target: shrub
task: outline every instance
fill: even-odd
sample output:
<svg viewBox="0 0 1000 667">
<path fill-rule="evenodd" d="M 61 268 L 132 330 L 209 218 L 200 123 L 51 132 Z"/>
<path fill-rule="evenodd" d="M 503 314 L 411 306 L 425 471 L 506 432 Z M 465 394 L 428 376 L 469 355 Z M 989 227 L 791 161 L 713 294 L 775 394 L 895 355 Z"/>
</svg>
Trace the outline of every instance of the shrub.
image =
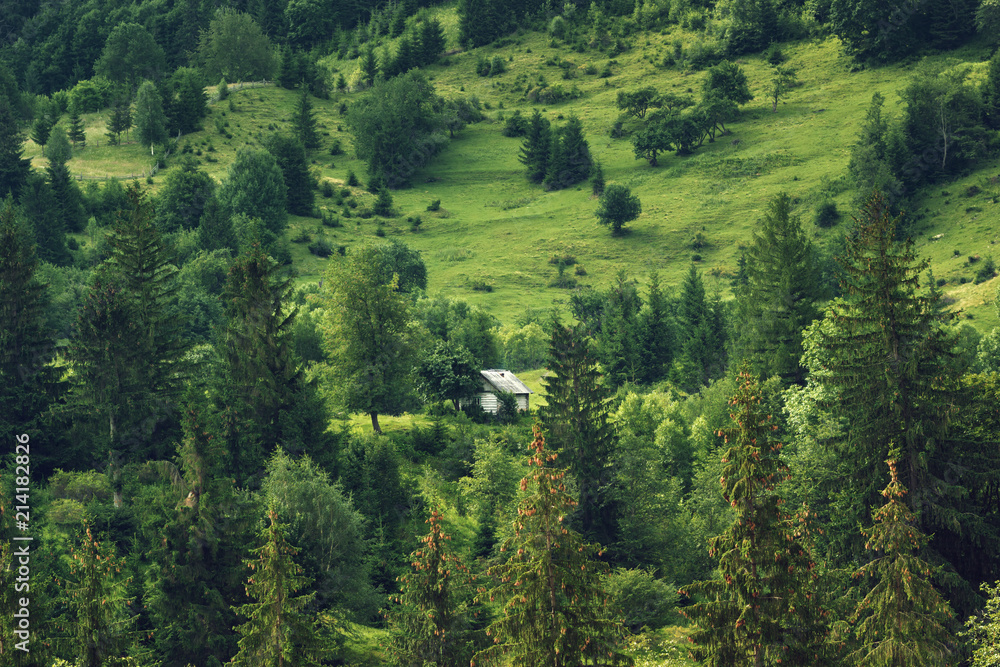
<svg viewBox="0 0 1000 667">
<path fill-rule="evenodd" d="M 474 291 L 493 292 L 493 285 L 490 283 L 482 279 L 474 279 L 469 281 L 469 287 Z"/>
<path fill-rule="evenodd" d="M 702 255 L 696 253 L 692 255 L 692 262 L 701 262 L 702 258 Z"/>
<path fill-rule="evenodd" d="M 826 200 L 817 206 L 816 213 L 814 221 L 816 226 L 823 228 L 831 227 L 838 222 L 840 215 L 835 202 L 831 200 Z"/>
<path fill-rule="evenodd" d="M 624 624 L 634 632 L 638 632 L 644 625 L 654 629 L 667 625 L 671 620 L 673 609 L 677 603 L 676 586 L 654 578 L 649 571 L 638 569 L 631 570 L 619 568 L 608 576 L 606 589 L 614 607 L 624 615 Z"/>
<path fill-rule="evenodd" d="M 441 199 L 436 199 L 431 202 L 428 206 L 426 210 L 432 212 L 440 210 L 441 203 Z"/>
<path fill-rule="evenodd" d="M 308 249 L 310 253 L 319 257 L 326 258 L 333 254 L 333 246 L 327 241 L 325 237 L 319 237 L 313 242 L 309 244 Z"/>
<path fill-rule="evenodd" d="M 311 235 L 306 228 L 301 228 L 295 236 L 290 240 L 294 243 L 309 243 L 312 239 Z"/>
<path fill-rule="evenodd" d="M 785 62 L 787 58 L 776 43 L 772 43 L 766 53 L 766 59 L 769 64 L 776 66 Z"/>
<path fill-rule="evenodd" d="M 324 198 L 331 198 L 335 193 L 333 185 L 330 181 L 324 181 L 320 187 L 321 193 Z"/>
<path fill-rule="evenodd" d="M 507 120 L 502 132 L 505 137 L 522 137 L 527 133 L 528 123 L 519 110 L 516 110 Z"/>
<path fill-rule="evenodd" d="M 343 150 L 341 142 L 339 139 L 333 140 L 330 150 L 330 155 L 335 156 L 343 154 Z"/>
<path fill-rule="evenodd" d="M 979 269 L 976 274 L 975 280 L 975 284 L 979 284 L 991 279 L 997 275 L 996 266 L 992 256 L 988 256 Z"/>
<path fill-rule="evenodd" d="M 359 181 L 356 175 L 353 170 L 349 170 L 347 174 L 346 184 L 351 187 L 358 187 Z"/>
</svg>

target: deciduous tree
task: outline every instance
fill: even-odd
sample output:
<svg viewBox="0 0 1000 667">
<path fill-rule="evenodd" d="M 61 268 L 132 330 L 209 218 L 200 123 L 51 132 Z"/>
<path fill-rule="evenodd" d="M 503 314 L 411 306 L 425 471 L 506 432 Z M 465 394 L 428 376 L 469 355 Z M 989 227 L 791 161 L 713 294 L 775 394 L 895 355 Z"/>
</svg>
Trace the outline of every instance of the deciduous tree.
<svg viewBox="0 0 1000 667">
<path fill-rule="evenodd" d="M 240 214 L 259 219 L 269 232 L 278 237 L 282 234 L 287 223 L 287 189 L 282 172 L 273 155 L 265 150 L 245 147 L 238 150 L 235 161 L 229 167 L 226 178 L 219 188 L 217 196 L 225 214 L 231 217 Z"/>
<path fill-rule="evenodd" d="M 200 36 L 198 50 L 207 79 L 213 80 L 220 76 L 231 82 L 266 79 L 271 78 L 276 70 L 276 56 L 270 40 L 257 23 L 250 15 L 229 7 L 223 7 L 217 11 L 209 26 Z"/>
<path fill-rule="evenodd" d="M 632 194 L 630 189 L 626 186 L 617 184 L 609 184 L 600 199 L 599 207 L 596 213 L 599 223 L 611 226 L 613 235 L 620 234 L 624 224 L 637 218 L 641 213 L 641 203 L 638 196 Z"/>
<path fill-rule="evenodd" d="M 167 138 L 166 127 L 166 117 L 163 111 L 163 105 L 161 96 L 155 85 L 150 81 L 144 81 L 140 86 L 136 96 L 134 118 L 137 135 L 140 143 L 149 147 L 151 156 L 153 152 L 153 146 L 164 142 Z"/>
</svg>

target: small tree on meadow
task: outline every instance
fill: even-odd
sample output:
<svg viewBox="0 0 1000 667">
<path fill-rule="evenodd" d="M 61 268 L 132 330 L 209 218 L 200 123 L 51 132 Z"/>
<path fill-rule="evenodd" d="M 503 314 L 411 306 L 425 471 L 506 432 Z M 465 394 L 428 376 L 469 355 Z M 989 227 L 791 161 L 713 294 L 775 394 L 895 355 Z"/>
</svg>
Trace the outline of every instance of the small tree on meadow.
<svg viewBox="0 0 1000 667">
<path fill-rule="evenodd" d="M 617 184 L 610 184 L 605 190 L 601 197 L 596 215 L 600 224 L 611 225 L 613 235 L 619 235 L 624 224 L 637 218 L 641 213 L 641 203 L 638 197 L 632 194 L 629 187 Z"/>
<path fill-rule="evenodd" d="M 623 625 L 610 617 L 606 605 L 607 596 L 602 587 L 602 564 L 592 558 L 602 553 L 596 545 L 586 544 L 576 532 L 568 528 L 567 521 L 576 503 L 566 490 L 566 469 L 554 467 L 558 454 L 546 450 L 540 428 L 536 425 L 528 463 L 533 472 L 521 481 L 521 491 L 532 491 L 520 504 L 514 524 L 514 536 L 504 542 L 500 551 L 510 555 L 508 560 L 489 569 L 487 573 L 499 582 L 492 590 L 479 589 L 481 593 L 503 605 L 498 619 L 486 631 L 494 644 L 476 655 L 472 664 L 514 664 L 520 667 L 557 667 L 633 665 L 632 658 L 618 650 L 618 645 L 625 633 Z"/>
<path fill-rule="evenodd" d="M 292 121 L 294 132 L 306 149 L 314 149 L 320 147 L 320 140 L 317 125 L 307 87 L 303 86 L 303 90 Z"/>
</svg>

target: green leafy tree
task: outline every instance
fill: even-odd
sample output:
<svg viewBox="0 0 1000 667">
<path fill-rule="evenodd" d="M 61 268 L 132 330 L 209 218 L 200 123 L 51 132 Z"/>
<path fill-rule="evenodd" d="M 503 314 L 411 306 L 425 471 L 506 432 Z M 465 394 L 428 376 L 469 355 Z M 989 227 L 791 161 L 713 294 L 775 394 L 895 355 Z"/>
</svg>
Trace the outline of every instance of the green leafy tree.
<svg viewBox="0 0 1000 667">
<path fill-rule="evenodd" d="M 658 108 L 662 106 L 657 89 L 653 87 L 646 87 L 632 92 L 622 91 L 618 92 L 616 100 L 617 108 L 631 116 L 641 120 L 646 116 L 647 111 L 651 108 Z"/>
<path fill-rule="evenodd" d="M 203 250 L 210 251 L 225 249 L 234 255 L 238 252 L 239 244 L 233 226 L 232 220 L 219 202 L 217 197 L 212 197 L 205 205 L 198 228 L 198 244 Z"/>
<path fill-rule="evenodd" d="M 785 95 L 797 82 L 797 74 L 796 69 L 789 66 L 776 66 L 770 84 L 770 96 L 772 100 L 772 112 L 777 112 L 779 98 Z"/>
<path fill-rule="evenodd" d="M 764 49 L 771 43 L 780 40 L 780 23 L 777 4 L 772 0 L 735 0 L 729 5 L 730 17 L 730 24 L 726 34 L 728 53 L 735 55 L 758 52 Z"/>
<path fill-rule="evenodd" d="M 961 634 L 973 645 L 974 649 L 971 663 L 973 667 L 997 667 L 1000 663 L 1000 656 L 996 650 L 1000 643 L 1000 581 L 991 587 L 986 583 L 981 584 L 981 591 L 987 598 L 986 606 L 984 612 L 981 616 L 972 616 L 966 622 L 967 631 Z"/>
<path fill-rule="evenodd" d="M 727 61 L 708 69 L 708 75 L 703 84 L 703 96 L 717 94 L 721 97 L 732 101 L 738 105 L 743 105 L 755 98 L 750 91 L 747 78 L 742 68 L 735 63 Z"/>
<path fill-rule="evenodd" d="M 548 170 L 548 165 L 551 153 L 552 138 L 549 121 L 541 116 L 540 111 L 536 109 L 530 121 L 520 154 L 519 161 L 526 166 L 528 179 L 532 182 L 539 183 L 543 181 Z"/>
<path fill-rule="evenodd" d="M 110 33 L 100 57 L 94 64 L 95 73 L 117 83 L 123 84 L 131 91 L 135 91 L 143 80 L 158 80 L 166 68 L 164 51 L 156 42 L 150 33 L 140 23 L 122 22 L 115 26 Z"/>
<path fill-rule="evenodd" d="M 287 190 L 287 207 L 290 214 L 301 216 L 312 216 L 315 199 L 315 181 L 309 169 L 305 151 L 301 142 L 298 138 L 287 134 L 275 133 L 264 142 L 264 146 L 274 157 L 282 173 Z"/>
<path fill-rule="evenodd" d="M 736 665 L 823 664 L 826 631 L 822 620 L 824 608 L 817 594 L 817 576 L 796 517 L 783 510 L 783 500 L 776 490 L 780 482 L 788 478 L 788 467 L 779 457 L 782 445 L 771 438 L 776 427 L 762 404 L 760 385 L 745 369 L 741 374 L 737 391 L 730 401 L 734 426 L 719 432 L 728 447 L 722 459 L 724 466 L 720 480 L 724 498 L 736 512 L 733 523 L 724 533 L 710 540 L 710 555 L 718 559 L 720 579 L 698 582 L 682 592 L 705 600 L 684 609 L 683 614 L 697 623 L 698 629 L 692 635 L 692 658 L 707 666 Z"/>
<path fill-rule="evenodd" d="M 149 147 L 151 156 L 153 153 L 153 145 L 162 143 L 167 139 L 166 126 L 166 119 L 160 94 L 155 85 L 150 81 L 144 81 L 140 86 L 136 95 L 134 119 L 137 135 L 140 143 Z"/>
<path fill-rule="evenodd" d="M 614 431 L 609 421 L 608 390 L 604 385 L 589 344 L 581 329 L 572 329 L 554 322 L 550 344 L 549 375 L 543 379 L 546 388 L 547 404 L 541 411 L 541 421 L 552 445 L 560 451 L 571 473 L 577 481 L 579 492 L 579 508 L 574 511 L 574 522 L 585 536 L 601 539 L 606 544 L 614 543 L 615 531 L 614 507 L 606 496 L 611 477 L 609 460 L 615 444 Z"/>
<path fill-rule="evenodd" d="M 199 161 L 192 156 L 182 155 L 176 162 L 177 168 L 169 171 L 157 200 L 156 215 L 156 224 L 163 233 L 173 233 L 179 230 L 192 230 L 198 227 L 209 205 L 215 198 L 215 182 L 208 174 L 199 168 Z"/>
<path fill-rule="evenodd" d="M 483 46 L 492 42 L 508 30 L 512 16 L 513 5 L 499 0 L 460 0 L 457 8 L 459 19 L 460 43 L 470 43 L 476 47 Z"/>
<path fill-rule="evenodd" d="M 441 142 L 435 138 L 435 131 L 438 127 L 437 98 L 433 87 L 419 71 L 412 71 L 403 75 L 376 83 L 368 96 L 351 104 L 347 114 L 347 123 L 353 133 L 358 157 L 367 163 L 369 177 L 382 179 L 390 187 L 398 187 L 406 183 L 415 171 L 437 152 Z"/>
<path fill-rule="evenodd" d="M 401 414 L 410 404 L 410 382 L 416 345 L 407 295 L 398 291 L 399 277 L 391 273 L 388 282 L 381 267 L 379 245 L 368 245 L 356 251 L 339 264 L 332 266 L 325 279 L 329 286 L 326 299 L 328 317 L 324 330 L 324 347 L 331 359 L 330 372 L 336 383 L 338 398 L 348 410 L 370 414 L 374 432 L 380 434 L 378 414 Z"/>
<path fill-rule="evenodd" d="M 304 577 L 294 559 L 299 550 L 287 543 L 286 528 L 279 520 L 275 509 L 268 510 L 269 525 L 260 532 L 261 546 L 253 550 L 254 557 L 244 562 L 252 572 L 247 581 L 247 594 L 255 601 L 233 608 L 237 613 L 247 618 L 246 622 L 236 628 L 241 637 L 238 643 L 239 651 L 230 663 L 234 667 L 319 667 L 323 652 L 315 620 L 311 618 L 308 610 L 315 594 L 294 595 L 311 583 Z"/>
<path fill-rule="evenodd" d="M 19 130 L 16 116 L 9 100 L 0 91 L 0 197 L 5 197 L 9 194 L 17 197 L 26 181 L 30 170 L 30 161 L 23 157 L 23 149 L 24 139 Z"/>
<path fill-rule="evenodd" d="M 303 88 L 292 122 L 294 132 L 306 149 L 314 149 L 320 147 L 320 140 L 315 117 L 307 88 Z"/>
<path fill-rule="evenodd" d="M 630 189 L 626 186 L 617 184 L 609 184 L 600 199 L 596 215 L 600 224 L 610 225 L 614 235 L 619 235 L 625 223 L 636 219 L 641 213 L 641 203 L 638 196 L 632 194 Z"/>
<path fill-rule="evenodd" d="M 521 490 L 529 493 L 519 504 L 513 535 L 503 543 L 501 550 L 511 556 L 505 561 L 488 569 L 488 574 L 500 583 L 490 590 L 481 589 L 481 594 L 502 605 L 500 617 L 486 629 L 494 644 L 475 656 L 475 664 L 517 664 L 526 667 L 568 667 L 572 665 L 632 665 L 634 660 L 618 648 L 626 632 L 622 624 L 612 619 L 606 607 L 606 594 L 602 586 L 602 566 L 592 556 L 600 554 L 599 547 L 584 542 L 578 533 L 568 527 L 567 521 L 576 503 L 566 490 L 566 470 L 555 466 L 558 454 L 546 450 L 540 428 L 536 426 L 528 460 L 532 472 L 521 481 Z"/>
<path fill-rule="evenodd" d="M 441 665 L 463 665 L 469 658 L 465 635 L 468 631 L 469 615 L 462 588 L 472 582 L 470 573 L 457 556 L 449 552 L 447 543 L 452 538 L 445 534 L 441 526 L 442 516 L 434 509 L 429 518 L 430 532 L 421 539 L 422 545 L 410 554 L 411 570 L 400 577 L 400 594 L 392 600 L 395 604 L 386 613 L 392 639 L 390 650 L 396 664 L 405 667 L 423 667 L 428 664 Z"/>
<path fill-rule="evenodd" d="M 202 120 L 206 117 L 208 110 L 202 75 L 198 70 L 188 67 L 181 67 L 176 70 L 169 80 L 164 97 L 164 104 L 167 115 L 167 124 L 171 134 L 186 134 L 202 130 Z"/>
<path fill-rule="evenodd" d="M 912 14 L 900 6 L 888 3 L 878 3 L 861 0 L 832 0 L 830 7 L 830 23 L 834 33 L 845 43 L 848 53 L 860 62 L 885 63 L 901 58 L 914 50 L 917 42 L 915 29 L 911 20 Z"/>
<path fill-rule="evenodd" d="M 997 0 L 981 0 L 980 4 L 975 16 L 976 26 L 979 32 L 985 35 L 992 35 L 996 40 L 996 35 L 1000 34 L 1000 2 Z"/>
<path fill-rule="evenodd" d="M 799 365 L 802 354 L 802 330 L 819 315 L 815 303 L 820 295 L 815 254 L 798 218 L 791 215 L 792 203 L 787 193 L 780 193 L 770 201 L 746 251 L 745 282 L 736 292 L 739 325 L 736 343 L 738 356 L 747 361 L 753 371 L 766 377 L 778 374 L 787 383 L 803 383 L 806 370 Z"/>
<path fill-rule="evenodd" d="M 903 500 L 907 489 L 900 483 L 895 460 L 889 458 L 890 483 L 882 492 L 886 503 L 872 512 L 873 526 L 861 530 L 866 539 L 865 549 L 875 552 L 875 557 L 857 570 L 855 576 L 872 580 L 874 585 L 860 602 L 854 615 L 856 623 L 855 632 L 861 647 L 847 658 L 852 663 L 863 667 L 891 665 L 909 666 L 940 664 L 950 653 L 954 640 L 947 628 L 951 613 L 947 604 L 933 586 L 932 579 L 936 568 L 919 556 L 929 540 L 917 526 L 915 514 Z"/>
<path fill-rule="evenodd" d="M 207 30 L 201 33 L 198 50 L 206 77 L 210 80 L 223 76 L 228 82 L 268 79 L 272 77 L 276 69 L 276 55 L 269 39 L 255 20 L 249 15 L 228 7 L 218 9 Z"/>
<path fill-rule="evenodd" d="M 433 350 L 423 356 L 419 364 L 417 371 L 421 391 L 430 398 L 442 401 L 451 401 L 456 410 L 460 409 L 460 402 L 475 395 L 482 386 L 480 367 L 473 355 L 463 346 L 438 340 Z"/>
<path fill-rule="evenodd" d="M 226 180 L 220 185 L 217 196 L 224 212 L 231 217 L 240 214 L 260 219 L 267 231 L 276 236 L 281 236 L 287 223 L 287 189 L 282 172 L 274 156 L 265 150 L 244 147 L 238 150 L 234 161 L 229 167 Z"/>
<path fill-rule="evenodd" d="M 983 85 L 982 93 L 986 118 L 993 129 L 1000 130 L 1000 53 L 996 53 L 990 60 L 988 67 L 987 78 Z M 998 16 L 997 22 L 1000 26 L 1000 4 L 997 4 Z"/>
</svg>

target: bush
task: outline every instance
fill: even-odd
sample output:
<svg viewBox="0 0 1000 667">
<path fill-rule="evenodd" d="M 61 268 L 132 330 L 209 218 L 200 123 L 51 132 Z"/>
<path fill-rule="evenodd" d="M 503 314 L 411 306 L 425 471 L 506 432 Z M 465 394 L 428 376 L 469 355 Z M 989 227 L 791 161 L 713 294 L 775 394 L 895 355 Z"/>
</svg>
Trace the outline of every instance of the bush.
<svg viewBox="0 0 1000 667">
<path fill-rule="evenodd" d="M 342 147 L 341 140 L 337 139 L 333 141 L 330 150 L 330 156 L 336 156 L 340 155 L 344 152 Z"/>
<path fill-rule="evenodd" d="M 776 43 L 772 43 L 766 53 L 766 59 L 769 64 L 776 66 L 786 62 L 787 58 Z"/>
<path fill-rule="evenodd" d="M 324 181 L 320 187 L 321 193 L 324 198 L 331 198 L 335 193 L 333 185 L 330 181 Z"/>
<path fill-rule="evenodd" d="M 995 263 L 992 256 L 988 256 L 979 269 L 976 274 L 975 280 L 975 284 L 980 284 L 995 277 L 997 274 Z"/>
<path fill-rule="evenodd" d="M 502 132 L 505 137 L 523 137 L 527 132 L 528 126 L 528 122 L 522 115 L 520 110 L 516 110 L 507 120 Z"/>
<path fill-rule="evenodd" d="M 308 249 L 310 253 L 319 257 L 326 258 L 333 254 L 333 246 L 327 241 L 325 237 L 320 237 L 308 245 Z"/>
<path fill-rule="evenodd" d="M 441 199 L 436 199 L 431 202 L 428 206 L 426 210 L 432 212 L 439 211 L 441 206 Z"/>
<path fill-rule="evenodd" d="M 654 629 L 662 627 L 671 622 L 673 609 L 677 603 L 676 586 L 654 578 L 647 570 L 618 568 L 608 576 L 605 587 L 615 609 L 624 615 L 624 624 L 633 632 L 637 632 L 644 626 Z"/>
<path fill-rule="evenodd" d="M 493 285 L 490 283 L 482 279 L 474 279 L 469 281 L 469 287 L 474 291 L 493 292 Z"/>
<path fill-rule="evenodd" d="M 494 56 L 491 60 L 481 56 L 477 59 L 476 72 L 482 77 L 491 77 L 500 75 L 506 71 L 506 63 L 503 58 L 499 56 Z"/>
<path fill-rule="evenodd" d="M 816 213 L 814 221 L 816 226 L 823 228 L 829 228 L 836 224 L 840 218 L 840 214 L 837 208 L 836 203 L 831 200 L 827 200 L 817 206 Z"/>
<path fill-rule="evenodd" d="M 359 181 L 356 175 L 353 170 L 349 170 L 347 174 L 346 184 L 351 187 L 358 187 Z"/>
</svg>

